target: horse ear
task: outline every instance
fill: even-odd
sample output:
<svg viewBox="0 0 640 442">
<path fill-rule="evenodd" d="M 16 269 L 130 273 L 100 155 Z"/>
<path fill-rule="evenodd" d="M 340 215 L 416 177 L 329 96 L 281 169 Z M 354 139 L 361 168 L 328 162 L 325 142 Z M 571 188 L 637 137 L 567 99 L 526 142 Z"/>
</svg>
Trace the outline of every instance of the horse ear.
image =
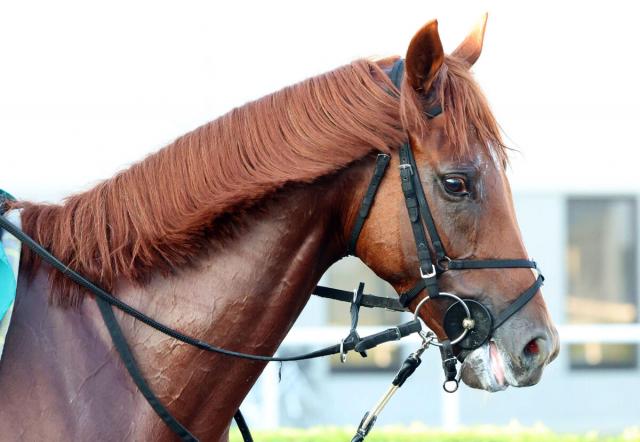
<svg viewBox="0 0 640 442">
<path fill-rule="evenodd" d="M 481 54 L 488 15 L 486 12 L 475 25 L 473 29 L 470 33 L 464 40 L 455 50 L 452 54 L 452 56 L 465 61 L 471 66 L 475 63 Z"/>
<path fill-rule="evenodd" d="M 444 60 L 444 53 L 438 32 L 438 25 L 437 20 L 432 20 L 422 27 L 411 40 L 406 56 L 406 73 L 409 84 L 417 91 L 427 92 Z"/>
</svg>

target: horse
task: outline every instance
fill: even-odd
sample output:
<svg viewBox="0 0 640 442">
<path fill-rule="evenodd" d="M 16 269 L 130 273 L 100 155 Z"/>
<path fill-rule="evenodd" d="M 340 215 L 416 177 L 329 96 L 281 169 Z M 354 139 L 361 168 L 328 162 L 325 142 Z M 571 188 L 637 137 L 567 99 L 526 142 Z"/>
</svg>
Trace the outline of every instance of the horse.
<svg viewBox="0 0 640 442">
<path fill-rule="evenodd" d="M 400 293 L 413 287 L 422 277 L 400 185 L 398 146 L 408 141 L 444 248 L 456 259 L 511 259 L 527 257 L 507 181 L 508 153 L 486 99 L 469 71 L 482 52 L 486 16 L 450 55 L 444 54 L 435 19 L 423 26 L 409 42 L 401 87 L 397 89 L 387 76 L 397 57 L 356 61 L 244 105 L 186 135 L 93 188 L 67 198 L 61 204 L 11 203 L 9 208 L 21 210 L 23 230 L 70 267 L 157 320 L 225 348 L 258 355 L 272 355 L 287 334 L 323 273 L 347 253 L 349 238 L 378 153 L 390 154 L 390 167 L 383 178 L 353 253 Z M 171 440 L 175 438 L 138 391 L 119 359 L 92 295 L 24 247 L 13 316 L 0 365 L 0 424 L 6 437 L 17 440 Z M 116 316 L 148 383 L 169 411 L 203 440 L 226 441 L 233 415 L 265 366 L 264 362 L 243 360 L 206 352 L 170 338 L 117 311 Z M 537 384 L 545 367 L 558 354 L 558 335 L 540 293 L 496 330 L 491 340 L 473 351 L 456 350 L 463 363 L 460 379 L 470 387 L 494 391 Z M 475 269 L 441 274 L 440 289 L 477 300 L 493 312 L 505 308 L 536 278 L 529 269 Z M 447 303 L 429 301 L 418 314 L 439 337 L 447 337 L 442 323 Z M 427 294 L 423 291 L 408 304 L 413 311 Z M 442 113 L 429 119 L 425 112 L 437 104 Z"/>
</svg>

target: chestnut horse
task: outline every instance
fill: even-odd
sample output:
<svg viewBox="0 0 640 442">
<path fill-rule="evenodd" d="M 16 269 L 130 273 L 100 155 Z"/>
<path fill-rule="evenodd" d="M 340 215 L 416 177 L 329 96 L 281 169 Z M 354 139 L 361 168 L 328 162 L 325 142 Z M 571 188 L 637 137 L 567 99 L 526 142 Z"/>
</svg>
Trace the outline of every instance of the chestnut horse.
<svg viewBox="0 0 640 442">
<path fill-rule="evenodd" d="M 402 87 L 399 91 L 386 76 L 395 58 L 375 62 L 360 60 L 250 103 L 178 139 L 172 144 L 86 192 L 69 197 L 61 206 L 18 202 L 24 230 L 69 266 L 155 319 L 224 348 L 260 355 L 273 355 L 301 311 L 322 274 L 347 252 L 347 242 L 378 151 L 393 154 L 355 251 L 368 266 L 401 293 L 420 279 L 416 252 L 400 186 L 396 149 L 409 139 L 438 231 L 451 258 L 526 258 L 505 173 L 507 159 L 496 121 L 469 70 L 481 53 L 485 22 L 481 23 L 450 56 L 443 53 L 435 20 L 424 26 L 410 42 Z M 174 437 L 138 391 L 117 356 L 93 297 L 24 249 L 14 313 L 0 368 L 0 425 L 4 440 L 170 440 Z M 174 340 L 116 311 L 125 335 L 151 387 L 176 418 L 203 440 L 226 441 L 232 416 L 264 368 L 265 364 L 207 353 Z M 490 342 L 466 355 L 461 378 L 468 386 L 493 391 L 535 384 L 558 351 L 557 335 L 540 294 L 497 330 Z M 494 311 L 500 311 L 536 279 L 529 269 L 487 269 L 443 274 L 442 289 L 478 300 Z M 440 336 L 444 304 L 433 302 L 419 312 L 423 320 Z M 444 109 L 441 115 L 428 120 L 423 113 L 435 101 Z M 424 292 L 410 303 L 411 310 L 425 296 Z"/>
</svg>

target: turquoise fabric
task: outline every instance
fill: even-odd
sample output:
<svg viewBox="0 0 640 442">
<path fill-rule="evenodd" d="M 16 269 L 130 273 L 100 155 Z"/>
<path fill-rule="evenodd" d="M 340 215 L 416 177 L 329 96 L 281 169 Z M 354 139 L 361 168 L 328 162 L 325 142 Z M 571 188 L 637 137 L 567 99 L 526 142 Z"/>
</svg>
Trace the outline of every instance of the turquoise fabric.
<svg viewBox="0 0 640 442">
<path fill-rule="evenodd" d="M 16 289 L 16 278 L 2 246 L 0 242 L 0 320 L 2 320 L 8 309 L 15 299 Z"/>
<path fill-rule="evenodd" d="M 16 282 L 17 278 L 14 274 L 1 243 L 0 244 L 0 321 L 3 319 L 8 309 L 15 299 L 16 289 Z M 0 210 L 1 212 L 2 200 L 14 200 L 13 196 L 7 192 L 0 189 Z M 2 237 L 2 231 L 0 228 L 0 240 Z"/>
</svg>

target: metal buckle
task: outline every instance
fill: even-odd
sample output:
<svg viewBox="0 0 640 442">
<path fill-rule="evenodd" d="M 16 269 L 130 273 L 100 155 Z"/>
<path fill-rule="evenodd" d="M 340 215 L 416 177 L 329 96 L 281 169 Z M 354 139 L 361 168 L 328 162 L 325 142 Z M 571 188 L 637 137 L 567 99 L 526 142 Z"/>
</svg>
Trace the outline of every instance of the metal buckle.
<svg viewBox="0 0 640 442">
<path fill-rule="evenodd" d="M 432 268 L 430 272 L 429 273 L 425 275 L 423 272 L 421 267 L 419 267 L 421 277 L 424 279 L 428 279 L 434 277 L 436 274 L 436 270 L 435 265 L 432 264 Z"/>
<path fill-rule="evenodd" d="M 411 164 L 407 164 L 403 163 L 399 165 L 399 169 L 402 171 L 403 170 L 408 169 L 411 175 L 413 175 L 413 172 Z"/>
</svg>

